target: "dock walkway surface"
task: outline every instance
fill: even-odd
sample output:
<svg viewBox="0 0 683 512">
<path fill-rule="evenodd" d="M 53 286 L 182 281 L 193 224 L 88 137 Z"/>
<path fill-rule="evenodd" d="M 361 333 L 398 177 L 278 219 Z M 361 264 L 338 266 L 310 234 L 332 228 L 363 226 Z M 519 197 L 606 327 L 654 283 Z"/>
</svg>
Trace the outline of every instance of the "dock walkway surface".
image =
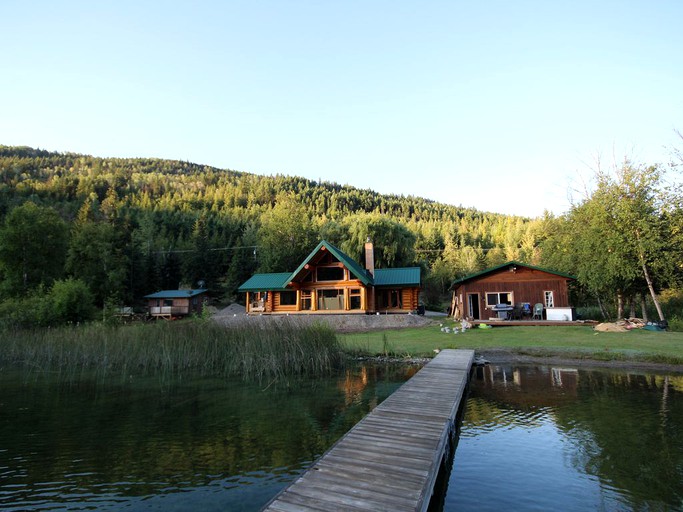
<svg viewBox="0 0 683 512">
<path fill-rule="evenodd" d="M 474 355 L 474 350 L 442 350 L 436 357 L 359 422 L 314 464 L 311 468 L 271 501 L 263 510 L 281 512 L 304 511 L 422 511 L 427 510 L 444 455 L 448 453 L 451 435 L 456 427 L 455 422 L 463 395 L 467 386 Z"/>
</svg>

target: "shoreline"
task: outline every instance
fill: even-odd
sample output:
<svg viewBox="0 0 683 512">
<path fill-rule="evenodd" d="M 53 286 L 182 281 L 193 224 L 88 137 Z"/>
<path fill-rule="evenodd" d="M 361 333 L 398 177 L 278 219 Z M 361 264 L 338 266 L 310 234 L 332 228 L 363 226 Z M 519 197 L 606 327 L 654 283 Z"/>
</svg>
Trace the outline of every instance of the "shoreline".
<svg viewBox="0 0 683 512">
<path fill-rule="evenodd" d="M 579 358 L 563 357 L 559 355 L 549 355 L 537 356 L 519 353 L 504 349 L 475 350 L 475 360 L 482 359 L 492 365 L 518 364 L 523 365 L 530 364 L 550 366 L 558 365 L 585 368 L 593 368 L 610 369 L 626 371 L 630 370 L 674 374 L 683 374 L 683 365 L 632 360 L 601 360 L 586 358 Z M 368 361 L 387 364 L 398 364 L 423 365 L 431 361 L 431 357 L 414 357 L 408 358 L 393 356 L 356 356 L 351 359 L 359 362 Z"/>
<path fill-rule="evenodd" d="M 599 368 L 623 370 L 633 370 L 683 374 L 683 365 L 633 360 L 601 360 L 586 358 L 573 358 L 560 355 L 547 355 L 537 356 L 529 354 L 524 354 L 502 349 L 491 349 L 480 351 L 475 350 L 475 355 L 487 360 L 491 364 L 533 364 L 574 366 L 586 368 Z"/>
</svg>

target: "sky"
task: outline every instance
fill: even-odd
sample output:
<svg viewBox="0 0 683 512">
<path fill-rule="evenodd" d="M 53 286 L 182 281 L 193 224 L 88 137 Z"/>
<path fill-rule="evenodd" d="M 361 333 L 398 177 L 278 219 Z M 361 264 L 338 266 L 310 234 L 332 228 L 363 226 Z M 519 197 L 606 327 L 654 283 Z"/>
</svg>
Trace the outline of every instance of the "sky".
<svg viewBox="0 0 683 512">
<path fill-rule="evenodd" d="M 667 163 L 673 148 L 683 146 L 675 130 L 683 132 L 683 2 L 676 0 L 354 1 L 143 1 L 0 0 L 0 143 L 105 157 L 145 157 L 179 159 L 221 168 L 266 175 L 287 174 L 399 195 L 412 195 L 480 210 L 529 216 L 565 212 L 595 168 L 617 165 L 627 158 L 642 164 Z"/>
</svg>

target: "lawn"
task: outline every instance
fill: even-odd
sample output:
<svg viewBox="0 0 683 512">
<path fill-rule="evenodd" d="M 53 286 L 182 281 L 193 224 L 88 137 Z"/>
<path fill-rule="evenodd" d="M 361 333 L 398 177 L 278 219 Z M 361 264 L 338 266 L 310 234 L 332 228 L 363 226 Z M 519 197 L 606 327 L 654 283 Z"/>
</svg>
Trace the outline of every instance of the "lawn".
<svg viewBox="0 0 683 512">
<path fill-rule="evenodd" d="M 442 332 L 438 322 L 434 326 L 338 335 L 343 345 L 351 351 L 375 355 L 420 356 L 433 356 L 435 349 L 458 348 L 470 348 L 479 351 L 502 349 L 521 354 L 544 356 L 556 356 L 603 360 L 627 360 L 657 362 L 683 365 L 683 332 L 657 332 L 638 330 L 622 333 L 595 332 L 591 327 L 582 326 L 496 327 L 487 330 L 474 328 L 464 333 L 455 334 Z M 453 322 L 445 321 L 443 325 L 453 326 Z"/>
</svg>

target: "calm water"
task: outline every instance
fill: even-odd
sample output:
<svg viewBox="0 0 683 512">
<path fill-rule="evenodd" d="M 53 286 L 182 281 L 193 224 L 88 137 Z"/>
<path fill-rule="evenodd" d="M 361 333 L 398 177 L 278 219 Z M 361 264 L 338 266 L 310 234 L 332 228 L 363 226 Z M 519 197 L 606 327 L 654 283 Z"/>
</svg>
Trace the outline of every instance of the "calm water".
<svg viewBox="0 0 683 512">
<path fill-rule="evenodd" d="M 448 511 L 525 510 L 612 511 L 631 510 L 654 511 L 683 510 L 683 377 L 575 369 L 571 368 L 491 366 L 477 369 L 474 376 L 443 507 Z"/>
<path fill-rule="evenodd" d="M 372 409 L 415 372 L 414 368 L 368 366 L 351 370 L 337 377 L 285 386 L 260 386 L 206 379 L 160 387 L 156 378 L 138 379 L 124 385 L 85 383 L 69 386 L 43 379 L 26 383 L 19 377 L 0 372 L 0 510 L 123 510 L 132 511 L 217 510 L 224 511 L 257 510 Z"/>
<path fill-rule="evenodd" d="M 124 385 L 84 383 L 68 386 L 43 379 L 26 383 L 20 378 L 0 371 L 0 510 L 124 510 L 128 511 L 257 510 L 416 370 L 402 367 L 364 367 L 327 379 L 280 387 L 203 379 L 161 387 L 156 379 L 138 379 Z M 489 367 L 476 369 L 443 505 L 445 511 L 520 510 L 683 510 L 683 377 L 545 367 Z"/>
</svg>

